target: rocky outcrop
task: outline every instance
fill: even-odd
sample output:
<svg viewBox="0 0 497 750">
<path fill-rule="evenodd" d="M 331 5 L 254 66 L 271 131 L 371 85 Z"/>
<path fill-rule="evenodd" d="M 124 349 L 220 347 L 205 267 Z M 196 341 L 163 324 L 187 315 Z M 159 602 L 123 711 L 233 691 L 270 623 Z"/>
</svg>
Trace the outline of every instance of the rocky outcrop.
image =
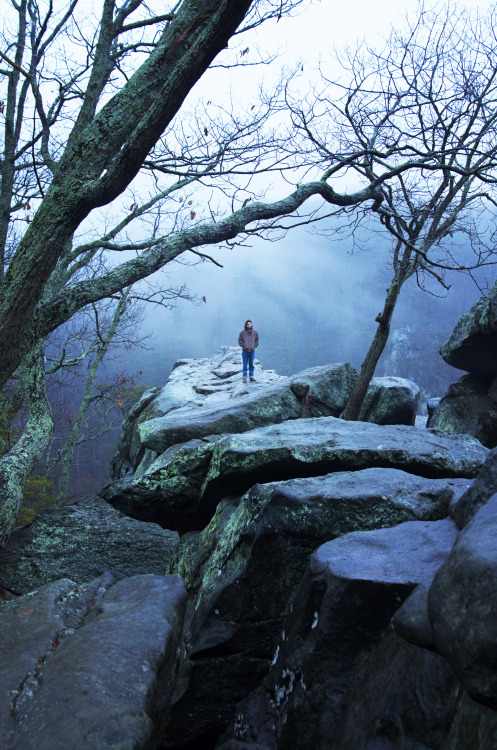
<svg viewBox="0 0 497 750">
<path fill-rule="evenodd" d="M 397 424 L 414 425 L 420 396 L 420 389 L 416 384 L 409 380 L 397 377 L 379 377 L 372 379 L 359 414 L 359 420 L 371 422 L 382 425 L 392 425 Z"/>
<path fill-rule="evenodd" d="M 271 371 L 263 370 L 256 359 L 255 383 L 242 383 L 240 352 L 236 347 L 223 347 L 210 359 L 178 361 L 164 389 L 146 392 L 123 425 L 118 451 L 112 460 L 111 475 L 112 479 L 120 479 L 127 475 L 141 476 L 158 456 L 174 445 L 215 435 L 239 433 L 293 419 L 341 415 L 357 379 L 357 372 L 348 364 L 333 364 L 309 369 L 290 377 L 282 377 Z M 420 390 L 413 382 L 400 378 L 375 378 L 370 385 L 361 415 L 361 420 L 383 424 L 414 424 Z"/>
<path fill-rule="evenodd" d="M 58 508 L 49 508 L 40 512 L 32 522 L 15 530 L 0 551 L 0 586 L 19 594 L 30 592 L 45 584 L 64 578 L 69 578 L 79 584 L 89 581 L 107 570 L 117 579 L 145 573 L 164 574 L 179 542 L 178 532 L 163 529 L 155 524 L 144 524 L 120 513 L 98 497 L 90 500 Z"/>
<path fill-rule="evenodd" d="M 447 363 L 468 373 L 451 386 L 429 418 L 428 426 L 437 429 L 474 435 L 485 445 L 491 448 L 497 446 L 497 283 L 486 297 L 480 298 L 460 320 L 449 338 L 441 348 L 440 353 Z"/>
<path fill-rule="evenodd" d="M 442 346 L 440 352 L 446 362 L 456 368 L 492 379 L 497 378 L 497 282 L 487 296 L 481 297 L 466 314 L 462 316 L 448 340 Z"/>
<path fill-rule="evenodd" d="M 450 432 L 470 434 L 474 436 L 484 445 L 488 447 L 497 446 L 497 379 L 491 380 L 482 376 L 470 374 L 462 377 L 448 388 L 447 392 L 434 411 L 428 422 L 429 427 Z"/>
<path fill-rule="evenodd" d="M 396 468 L 430 477 L 475 477 L 484 462 L 488 451 L 477 441 L 469 436 L 442 435 L 405 426 L 381 426 L 369 423 L 343 421 L 332 417 L 293 420 L 235 435 L 229 435 L 210 441 L 193 440 L 184 445 L 171 448 L 158 458 L 144 474 L 133 480 L 126 478 L 108 485 L 101 493 L 104 498 L 121 511 L 141 520 L 152 520 L 168 528 L 178 529 L 182 532 L 203 528 L 210 520 L 220 499 L 228 495 L 241 495 L 256 483 L 305 476 L 318 476 L 331 471 L 357 470 L 377 466 Z"/>
<path fill-rule="evenodd" d="M 397 379 L 377 379 L 369 393 L 363 418 L 371 421 L 347 422 L 328 414 L 340 413 L 355 374 L 348 364 L 314 368 L 287 379 L 257 367 L 255 383 L 242 384 L 238 351 L 225 348 L 214 359 L 180 361 L 165 388 L 145 394 L 125 426 L 115 465 L 116 479 L 101 494 L 129 519 L 102 500 L 47 511 L 30 525 L 16 531 L 11 553 L 0 564 L 0 594 L 30 589 L 45 580 L 62 579 L 29 594 L 40 606 L 50 630 L 35 621 L 46 651 L 37 647 L 43 661 L 20 680 L 22 697 L 9 705 L 5 720 L 12 742 L 24 743 L 22 732 L 33 731 L 34 743 L 55 742 L 52 726 L 66 730 L 66 706 L 58 711 L 45 706 L 45 685 L 58 695 L 66 688 L 72 655 L 76 666 L 74 686 L 82 673 L 85 630 L 92 649 L 98 635 L 102 648 L 89 660 L 92 685 L 104 686 L 110 702 L 80 703 L 68 693 L 75 718 L 72 743 L 85 741 L 90 727 L 95 746 L 161 748 L 213 747 L 335 750 L 405 747 L 423 750 L 475 750 L 474 738 L 497 736 L 497 714 L 491 710 L 493 655 L 486 650 L 493 636 L 494 614 L 477 629 L 478 610 L 494 576 L 492 552 L 487 552 L 495 523 L 490 506 L 481 507 L 493 493 L 493 455 L 474 437 L 412 427 L 418 389 Z M 468 628 L 460 649 L 451 628 L 445 651 L 441 648 L 446 619 L 452 617 L 451 593 L 462 601 L 448 564 L 459 545 L 452 546 L 462 526 L 468 541 L 453 568 L 471 590 L 471 575 L 479 575 L 466 622 L 460 606 L 460 626 Z M 188 592 L 182 646 L 176 637 L 174 662 L 159 649 L 182 619 L 184 596 L 180 575 Z M 28 619 L 38 611 L 38 604 L 14 609 L 24 596 L 6 603 L 18 617 Z M 162 607 L 164 590 L 174 581 L 173 622 Z M 91 577 L 109 567 L 120 581 Z M 101 734 L 101 711 L 108 711 L 107 734 Z M 67 595 L 80 597 L 73 610 L 65 606 Z M 131 672 L 125 688 L 120 680 L 129 660 Z M 431 613 L 431 587 L 441 584 Z M 145 631 L 139 644 L 135 644 L 135 627 Z M 472 538 L 479 513 L 488 512 Z M 485 707 L 466 699 L 464 687 Z M 410 425 L 390 425 L 388 421 L 405 419 Z M 477 538 L 482 533 L 483 545 L 477 558 Z M 44 735 L 34 731 L 37 716 Z M 122 721 L 126 737 L 115 728 Z"/>
<path fill-rule="evenodd" d="M 369 660 L 375 657 L 389 631 L 390 618 L 417 583 L 431 580 L 434 572 L 447 556 L 457 535 L 457 529 L 449 519 L 436 522 L 407 522 L 393 528 L 347 534 L 321 546 L 312 556 L 280 635 L 270 672 L 256 691 L 237 707 L 235 720 L 228 733 L 219 744 L 220 748 L 298 748 L 302 750 L 341 749 L 390 746 L 385 742 L 395 740 L 398 746 L 409 746 L 408 706 L 412 699 L 397 695 L 396 711 L 398 719 L 392 727 L 392 716 L 380 714 L 380 722 L 368 727 L 362 711 L 372 712 L 367 699 L 379 689 L 365 683 L 365 672 Z M 431 712 L 430 720 L 423 728 L 427 737 L 440 720 L 435 711 L 453 687 L 454 681 L 445 669 L 428 688 L 433 694 L 442 689 L 434 706 L 429 706 L 422 719 Z M 393 692 L 391 681 L 405 680 L 405 673 L 394 671 L 399 654 L 390 654 L 387 668 L 382 664 L 385 688 Z M 357 696 L 358 704 L 349 700 L 352 689 Z M 356 716 L 351 723 L 348 709 Z M 361 698 L 359 684 L 365 692 Z"/>
<path fill-rule="evenodd" d="M 164 388 L 150 390 L 146 392 L 132 410 L 123 425 L 117 451 L 111 462 L 111 478 L 118 479 L 129 473 L 138 472 L 157 456 L 156 452 L 146 448 L 142 443 L 140 435 L 140 426 L 146 422 L 176 413 L 190 416 L 198 410 L 213 410 L 230 401 L 249 397 L 253 393 L 278 382 L 286 382 L 287 378 L 277 375 L 274 371 L 262 369 L 259 361 L 255 360 L 256 383 L 243 384 L 241 380 L 242 366 L 239 347 L 221 347 L 212 358 L 177 360 Z"/>
<path fill-rule="evenodd" d="M 109 573 L 81 586 L 65 578 L 31 593 L 0 605 L 0 633 L 2 641 L 2 669 L 0 685 L 0 745 L 5 750 L 77 750 L 84 747 L 102 750 L 121 748 L 152 750 L 158 746 L 169 716 L 171 698 L 174 688 L 186 598 L 181 578 L 147 575 L 132 577 L 116 582 Z"/>
<path fill-rule="evenodd" d="M 233 713 L 236 702 L 258 685 L 268 668 L 296 590 L 312 551 L 324 541 L 352 531 L 391 526 L 413 519 L 428 520 L 445 517 L 450 500 L 466 488 L 467 480 L 426 479 L 393 469 L 368 469 L 355 472 L 341 472 L 310 479 L 300 479 L 254 486 L 239 503 L 223 501 L 208 527 L 196 538 L 187 537 L 170 569 L 180 572 L 194 603 L 184 632 L 190 664 L 187 689 L 174 708 L 174 720 L 166 734 L 165 747 L 173 748 L 219 733 Z M 450 523 L 442 527 L 441 535 L 448 534 L 450 548 L 456 533 Z M 402 547 L 400 540 L 397 549 L 390 549 L 394 558 Z M 429 534 L 421 524 L 420 536 Z M 378 552 L 376 542 L 370 546 Z"/>
<path fill-rule="evenodd" d="M 160 454 L 173 445 L 208 436 L 229 433 L 239 433 L 301 417 L 338 416 L 343 409 L 352 390 L 357 375 L 350 365 L 338 364 L 307 370 L 292 378 L 280 378 L 277 383 L 266 384 L 259 374 L 255 384 L 241 385 L 237 382 L 237 387 L 229 392 L 227 383 L 223 383 L 223 398 L 219 398 L 220 392 L 218 387 L 213 397 L 205 398 L 202 408 L 194 409 L 188 406 L 175 409 L 165 415 L 142 422 L 138 427 L 141 446 Z"/>
</svg>

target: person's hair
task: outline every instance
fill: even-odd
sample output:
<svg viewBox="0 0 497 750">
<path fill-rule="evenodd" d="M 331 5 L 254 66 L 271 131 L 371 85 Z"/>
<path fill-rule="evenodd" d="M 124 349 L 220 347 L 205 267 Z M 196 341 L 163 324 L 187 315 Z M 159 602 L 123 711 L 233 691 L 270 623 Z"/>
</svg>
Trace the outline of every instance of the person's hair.
<svg viewBox="0 0 497 750">
<path fill-rule="evenodd" d="M 253 322 L 249 319 L 245 321 L 244 327 L 246 328 L 248 323 L 252 323 Z"/>
</svg>

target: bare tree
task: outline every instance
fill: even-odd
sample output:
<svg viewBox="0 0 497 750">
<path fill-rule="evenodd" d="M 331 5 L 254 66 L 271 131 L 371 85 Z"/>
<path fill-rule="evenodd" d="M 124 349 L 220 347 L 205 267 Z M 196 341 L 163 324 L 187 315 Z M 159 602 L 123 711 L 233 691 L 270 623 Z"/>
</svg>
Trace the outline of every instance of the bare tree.
<svg viewBox="0 0 497 750">
<path fill-rule="evenodd" d="M 199 108 L 189 106 L 187 95 L 211 65 L 245 64 L 247 46 L 227 48 L 230 42 L 266 20 L 294 10 L 301 0 L 185 0 L 171 5 L 170 13 L 139 0 L 104 0 L 98 22 L 82 14 L 77 0 L 71 0 L 58 10 L 40 0 L 13 1 L 17 28 L 4 33 L 3 61 L 5 141 L 0 198 L 0 215 L 5 271 L 0 282 L 0 388 L 16 374 L 22 384 L 30 367 L 31 395 L 44 400 L 40 377 L 35 379 L 34 358 L 46 336 L 85 307 L 118 294 L 186 254 L 208 258 L 207 247 L 241 240 L 252 232 L 266 234 L 310 218 L 292 218 L 310 197 L 319 196 L 336 211 L 358 211 L 357 218 L 373 212 L 400 243 L 398 257 L 411 247 L 417 273 L 433 245 L 420 242 L 427 235 L 434 181 L 472 180 L 471 190 L 486 180 L 491 183 L 494 164 L 490 76 L 485 91 L 471 75 L 452 101 L 463 103 L 460 116 L 451 114 L 450 96 L 435 68 L 424 129 L 419 123 L 425 60 L 412 58 L 419 90 L 412 92 L 404 80 L 409 71 L 409 45 L 356 64 L 354 85 L 319 96 L 310 114 L 287 98 L 286 104 L 303 139 L 271 127 L 271 113 L 279 114 L 277 98 L 263 96 L 247 105 L 244 114 L 230 108 L 226 95 Z M 0 544 L 9 532 L 19 504 L 27 469 L 50 441 L 52 426 L 48 407 L 31 398 L 29 456 L 18 454 L 15 481 L 9 481 L 9 453 L 0 462 Z M 253 176 L 283 170 L 293 186 L 290 193 L 272 201 L 261 201 Z M 455 130 L 460 136 L 486 116 L 487 128 L 479 140 L 469 134 L 458 151 L 449 135 Z M 418 236 L 410 235 L 408 210 L 422 211 L 425 205 L 428 213 Z M 421 31 L 436 26 L 423 20 L 412 31 L 412 42 Z M 343 176 L 356 177 L 353 190 L 343 188 Z M 457 43 L 451 45 L 455 80 Z M 492 33 L 483 39 L 493 55 Z M 440 234 L 445 214 L 432 229 Z M 80 52 L 70 52 L 69 40 Z M 379 73 L 368 71 L 371 62 Z"/>
<path fill-rule="evenodd" d="M 342 416 L 347 419 L 357 419 L 370 381 L 389 337 L 392 316 L 403 284 L 413 276 L 421 287 L 433 280 L 448 290 L 446 275 L 449 270 L 470 271 L 478 266 L 496 263 L 491 225 L 496 204 L 497 128 L 497 40 L 495 32 L 495 10 L 485 20 L 445 5 L 428 12 L 420 5 L 418 17 L 401 32 L 393 31 L 382 51 L 362 46 L 342 59 L 342 82 L 326 80 L 307 110 L 286 96 L 309 159 L 327 170 L 326 175 L 344 174 L 357 185 L 374 185 L 379 199 L 372 211 L 353 210 L 347 228 L 357 245 L 386 234 L 392 239 L 391 262 L 393 273 L 382 311 L 376 316 L 377 330 L 362 366 L 357 383 Z"/>
<path fill-rule="evenodd" d="M 164 14 L 161 3 L 156 13 L 141 0 L 103 0 L 101 17 L 95 25 L 75 0 L 61 5 L 59 10 L 41 0 L 20 0 L 11 4 L 17 28 L 8 30 L 13 18 L 7 15 L 0 73 L 4 82 L 5 141 L 0 198 L 0 218 L 4 272 L 0 284 L 0 379 L 2 388 L 34 350 L 39 350 L 45 337 L 81 309 L 124 290 L 188 251 L 204 256 L 203 247 L 230 240 L 276 216 L 291 213 L 316 193 L 341 206 L 375 198 L 370 187 L 353 196 L 339 194 L 323 178 L 301 185 L 287 197 L 274 203 L 255 202 L 253 194 L 245 191 L 252 173 L 282 166 L 277 148 L 271 161 L 266 161 L 267 143 L 258 136 L 266 102 L 250 106 L 245 120 L 230 114 L 219 123 L 218 114 L 226 103 L 217 101 L 217 113 L 200 121 L 198 113 L 184 121 L 178 115 L 191 89 L 222 51 L 228 64 L 238 63 L 246 48 L 224 52 L 231 37 L 298 7 L 300 0 L 182 0 Z M 11 527 L 22 492 L 23 471 L 20 463 L 14 484 L 7 475 L 7 455 L 0 461 L 0 544 Z M 25 460 L 26 471 L 34 455 L 40 456 L 51 439 L 52 425 L 48 406 L 36 417 L 37 433 L 30 442 L 32 456 Z M 213 179 L 229 204 L 217 205 L 210 199 L 201 211 L 186 191 L 193 184 L 210 187 Z M 98 275 L 87 278 L 84 271 L 103 249 L 125 261 L 112 260 Z M 136 179 L 142 169 L 149 199 L 138 201 Z M 112 203 L 113 209 L 106 212 L 107 231 L 94 234 L 93 229 L 102 219 L 99 209 Z M 132 229 L 137 218 L 149 225 L 148 235 Z M 193 122 L 196 129 L 196 152 L 188 143 Z M 69 51 L 69 40 L 79 49 L 78 55 Z M 236 185 L 225 180 L 237 177 Z"/>
</svg>

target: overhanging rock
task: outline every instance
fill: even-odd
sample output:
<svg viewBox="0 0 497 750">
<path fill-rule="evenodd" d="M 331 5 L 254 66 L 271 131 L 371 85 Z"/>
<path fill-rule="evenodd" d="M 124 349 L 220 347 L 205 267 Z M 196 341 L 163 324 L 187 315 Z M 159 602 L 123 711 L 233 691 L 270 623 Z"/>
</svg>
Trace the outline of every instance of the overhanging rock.
<svg viewBox="0 0 497 750">
<path fill-rule="evenodd" d="M 489 453 L 475 438 L 462 435 L 447 435 L 407 426 L 383 426 L 361 422 L 350 422 L 330 417 L 321 418 L 293 420 L 239 434 L 194 441 L 170 448 L 139 478 L 115 481 L 103 489 L 101 495 L 118 509 L 136 518 L 156 521 L 165 527 L 184 531 L 203 528 L 211 518 L 220 499 L 228 495 L 240 496 L 256 483 L 310 476 L 317 476 L 331 472 L 377 467 L 397 468 L 427 477 L 475 477 Z"/>
</svg>

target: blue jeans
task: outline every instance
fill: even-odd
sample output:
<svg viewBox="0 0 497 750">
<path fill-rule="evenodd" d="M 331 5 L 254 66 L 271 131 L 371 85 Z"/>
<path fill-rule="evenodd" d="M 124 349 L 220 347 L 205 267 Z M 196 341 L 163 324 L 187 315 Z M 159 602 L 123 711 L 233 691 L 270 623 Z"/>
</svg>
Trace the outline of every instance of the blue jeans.
<svg viewBox="0 0 497 750">
<path fill-rule="evenodd" d="M 243 377 L 246 378 L 247 376 L 247 364 L 249 368 L 249 377 L 253 377 L 254 373 L 254 361 L 255 351 L 248 351 L 242 350 L 243 372 Z"/>
</svg>

